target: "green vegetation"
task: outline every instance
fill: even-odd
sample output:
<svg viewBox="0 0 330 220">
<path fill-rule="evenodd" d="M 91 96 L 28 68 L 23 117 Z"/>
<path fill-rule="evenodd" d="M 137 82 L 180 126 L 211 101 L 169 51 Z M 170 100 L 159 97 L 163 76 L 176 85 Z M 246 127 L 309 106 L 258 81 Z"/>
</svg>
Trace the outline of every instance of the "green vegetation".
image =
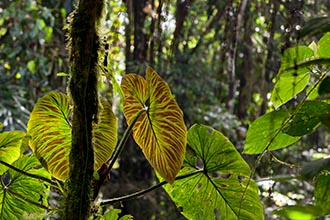
<svg viewBox="0 0 330 220">
<path fill-rule="evenodd" d="M 329 216 L 330 152 L 330 92 L 329 88 L 330 30 L 328 11 L 330 7 L 328 1 L 264 1 L 162 1 L 130 0 L 124 1 L 80 0 L 73 13 L 71 1 L 5 1 L 0 3 L 0 90 L 0 130 L 0 219 L 96 219 L 100 220 L 133 219 L 323 219 Z"/>
</svg>

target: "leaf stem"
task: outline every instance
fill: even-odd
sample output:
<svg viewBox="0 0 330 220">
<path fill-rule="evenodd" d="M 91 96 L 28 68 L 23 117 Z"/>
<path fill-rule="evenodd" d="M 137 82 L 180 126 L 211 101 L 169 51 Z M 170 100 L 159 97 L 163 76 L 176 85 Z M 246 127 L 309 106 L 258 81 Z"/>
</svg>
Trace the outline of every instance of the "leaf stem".
<svg viewBox="0 0 330 220">
<path fill-rule="evenodd" d="M 109 173 L 117 159 L 121 153 L 130 135 L 135 124 L 142 114 L 148 110 L 145 107 L 138 112 L 136 116 L 133 120 L 132 122 L 125 131 L 122 138 L 121 138 L 120 142 L 114 152 L 110 159 L 110 163 L 106 173 Z"/>
<path fill-rule="evenodd" d="M 43 181 L 48 183 L 54 187 L 58 188 L 57 184 L 54 181 L 39 175 L 29 173 L 19 169 L 5 162 L 0 160 L 0 164 L 1 164 L 8 167 L 9 168 L 23 175 L 25 175 L 29 177 Z"/>
<path fill-rule="evenodd" d="M 100 204 L 101 206 L 109 204 L 112 204 L 117 202 L 121 202 L 136 198 L 154 190 L 168 183 L 167 181 L 162 181 L 155 185 L 137 192 L 127 195 L 119 197 L 106 200 L 103 200 Z M 204 171 L 205 170 L 201 169 L 193 172 L 176 177 L 175 180 L 179 180 L 182 179 L 199 174 L 199 173 L 203 173 Z"/>
<path fill-rule="evenodd" d="M 123 135 L 119 143 L 115 149 L 111 157 L 108 162 L 109 162 L 109 164 L 106 170 L 103 172 L 101 172 L 105 174 L 101 175 L 100 174 L 100 179 L 94 182 L 93 198 L 95 199 L 97 196 L 101 187 L 103 184 L 107 176 L 110 172 L 119 156 L 123 150 L 124 147 L 130 135 L 135 124 L 142 114 L 148 110 L 145 107 L 138 112 L 136 116 L 133 120 L 131 124 L 128 126 Z"/>
</svg>

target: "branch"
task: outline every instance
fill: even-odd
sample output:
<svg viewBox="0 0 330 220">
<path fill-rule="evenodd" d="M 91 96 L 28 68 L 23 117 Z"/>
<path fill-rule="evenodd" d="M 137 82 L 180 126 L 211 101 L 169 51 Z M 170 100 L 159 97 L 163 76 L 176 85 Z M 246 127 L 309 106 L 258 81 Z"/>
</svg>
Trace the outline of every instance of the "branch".
<svg viewBox="0 0 330 220">
<path fill-rule="evenodd" d="M 120 197 L 115 198 L 106 200 L 103 200 L 100 204 L 101 206 L 109 204 L 112 204 L 117 202 L 121 202 L 136 198 L 154 190 L 168 183 L 167 181 L 163 181 L 159 183 L 146 189 L 140 191 L 127 195 Z M 204 172 L 204 171 L 202 168 L 201 170 L 197 170 L 191 173 L 190 173 L 176 177 L 175 180 L 179 180 Z"/>
</svg>

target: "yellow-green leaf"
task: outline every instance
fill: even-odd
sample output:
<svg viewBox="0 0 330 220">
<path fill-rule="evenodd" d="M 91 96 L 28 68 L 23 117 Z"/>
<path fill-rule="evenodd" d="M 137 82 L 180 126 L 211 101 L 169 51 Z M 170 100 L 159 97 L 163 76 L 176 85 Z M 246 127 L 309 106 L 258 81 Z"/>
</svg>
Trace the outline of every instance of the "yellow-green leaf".
<svg viewBox="0 0 330 220">
<path fill-rule="evenodd" d="M 146 72 L 146 79 L 136 74 L 128 74 L 124 76 L 121 85 L 125 96 L 124 107 L 124 114 L 128 124 L 131 124 L 141 110 L 147 109 L 138 119 L 133 128 L 133 136 L 136 142 L 141 148 L 144 154 L 154 168 L 163 178 L 172 183 L 180 169 L 185 155 L 186 141 L 187 131 L 183 119 L 183 113 L 174 99 L 172 94 L 168 86 L 153 69 L 148 68 Z"/>
<path fill-rule="evenodd" d="M 69 103 L 68 98 L 65 94 L 54 92 L 50 92 L 40 99 L 36 104 L 30 116 L 30 119 L 28 123 L 28 133 L 31 137 L 30 142 L 30 146 L 33 151 L 42 164 L 50 173 L 54 177 L 63 181 L 67 179 L 69 172 L 69 157 L 71 146 L 71 107 Z M 95 158 L 94 169 L 97 170 L 110 158 L 117 141 L 117 122 L 109 104 L 105 100 L 101 100 L 102 106 L 100 110 L 99 121 L 94 127 L 94 135 L 93 140 Z"/>
<path fill-rule="evenodd" d="M 94 146 L 94 169 L 97 170 L 101 168 L 102 164 L 109 160 L 116 145 L 117 141 L 117 119 L 113 113 L 111 105 L 103 99 L 101 99 L 102 109 L 100 110 L 99 121 L 97 125 L 95 125 L 94 130 L 93 144 Z"/>
<path fill-rule="evenodd" d="M 21 149 L 22 141 L 25 135 L 25 133 L 20 131 L 12 131 L 10 132 L 6 132 L 0 133 L 0 160 L 5 162 L 11 164 L 19 158 L 21 151 Z M 6 171 L 9 169 L 5 166 L 0 164 L 0 175 L 1 175 Z"/>
</svg>

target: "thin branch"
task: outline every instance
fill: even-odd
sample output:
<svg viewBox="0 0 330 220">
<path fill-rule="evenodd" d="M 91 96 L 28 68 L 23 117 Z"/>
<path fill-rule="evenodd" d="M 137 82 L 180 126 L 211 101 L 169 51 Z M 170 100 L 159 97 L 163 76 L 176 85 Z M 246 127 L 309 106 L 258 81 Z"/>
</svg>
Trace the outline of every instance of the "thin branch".
<svg viewBox="0 0 330 220">
<path fill-rule="evenodd" d="M 104 172 L 103 171 L 101 176 L 100 174 L 100 179 L 94 182 L 93 196 L 94 200 L 97 196 L 101 187 L 105 181 L 107 177 L 107 176 L 110 172 L 119 156 L 121 154 L 128 139 L 137 120 L 139 119 L 142 114 L 143 113 L 147 111 L 147 110 L 148 109 L 144 108 L 142 109 L 141 109 L 133 120 L 132 122 L 125 131 L 122 138 L 121 138 L 120 142 L 115 149 L 110 159 L 109 160 L 110 162 L 108 166 Z"/>
<path fill-rule="evenodd" d="M 136 198 L 154 190 L 168 183 L 167 181 L 163 181 L 159 183 L 146 189 L 140 191 L 127 195 L 120 197 L 110 199 L 102 201 L 100 204 L 101 206 L 109 204 L 112 204 L 117 202 L 121 202 Z M 202 168 L 201 170 L 197 170 L 191 173 L 190 173 L 176 177 L 175 180 L 178 180 L 186 178 L 204 172 L 204 171 Z"/>
<path fill-rule="evenodd" d="M 41 181 L 47 182 L 48 183 L 54 187 L 58 188 L 58 186 L 55 181 L 49 179 L 42 176 L 41 176 L 34 174 L 29 173 L 19 169 L 20 168 L 17 168 L 5 162 L 0 160 L 0 164 L 1 164 L 8 167 L 9 168 L 21 174 L 32 178 L 37 179 Z"/>
<path fill-rule="evenodd" d="M 110 159 L 111 161 L 108 168 L 106 173 L 109 173 L 113 166 L 115 162 L 121 153 L 129 137 L 136 122 L 144 112 L 148 111 L 146 110 L 148 109 L 144 108 L 140 110 L 132 122 L 125 131 L 121 140 L 113 155 L 112 155 Z"/>
</svg>

